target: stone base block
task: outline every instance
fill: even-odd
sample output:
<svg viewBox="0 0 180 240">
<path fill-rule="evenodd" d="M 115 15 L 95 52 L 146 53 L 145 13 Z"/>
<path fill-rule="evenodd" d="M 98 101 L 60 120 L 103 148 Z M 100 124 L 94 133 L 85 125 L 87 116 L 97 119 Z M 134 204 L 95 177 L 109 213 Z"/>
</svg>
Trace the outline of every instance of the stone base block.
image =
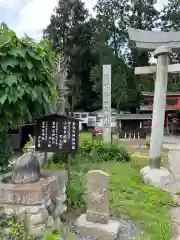
<svg viewBox="0 0 180 240">
<path fill-rule="evenodd" d="M 77 228 L 77 229 L 83 236 L 90 237 L 96 237 L 96 239 L 105 240 L 115 240 L 117 237 L 120 227 L 121 223 L 115 220 L 109 220 L 108 224 L 95 223 L 89 222 L 86 219 L 86 214 L 82 214 L 76 221 L 75 224 Z"/>
<path fill-rule="evenodd" d="M 168 190 L 169 185 L 174 181 L 173 177 L 171 173 L 168 169 L 162 167 L 159 169 L 149 168 L 151 167 L 147 166 L 142 169 L 141 168 L 140 174 L 144 183 L 149 184 L 156 187 L 160 188 L 164 190 Z"/>
</svg>

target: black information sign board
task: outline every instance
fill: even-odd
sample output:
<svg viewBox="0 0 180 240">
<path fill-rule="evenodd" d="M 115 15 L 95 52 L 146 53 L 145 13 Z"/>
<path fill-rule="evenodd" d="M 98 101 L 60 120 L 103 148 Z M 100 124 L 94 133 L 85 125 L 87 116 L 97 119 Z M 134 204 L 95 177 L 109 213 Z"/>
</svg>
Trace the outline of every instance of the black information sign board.
<svg viewBox="0 0 180 240">
<path fill-rule="evenodd" d="M 36 151 L 47 152 L 69 152 L 69 153 L 78 151 L 79 133 L 79 121 L 76 119 L 60 115 L 54 114 L 53 115 L 49 115 L 42 118 L 38 119 L 35 127 L 35 147 Z"/>
</svg>

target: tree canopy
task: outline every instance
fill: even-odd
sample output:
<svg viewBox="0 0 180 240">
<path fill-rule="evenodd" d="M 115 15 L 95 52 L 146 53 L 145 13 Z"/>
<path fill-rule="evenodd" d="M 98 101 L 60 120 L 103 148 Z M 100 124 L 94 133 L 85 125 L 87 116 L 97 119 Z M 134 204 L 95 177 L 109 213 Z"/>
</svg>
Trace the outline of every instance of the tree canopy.
<svg viewBox="0 0 180 240">
<path fill-rule="evenodd" d="M 112 107 L 122 110 L 128 110 L 135 112 L 139 107 L 141 100 L 141 91 L 154 91 L 154 81 L 152 76 L 139 77 L 134 75 L 134 68 L 137 66 L 145 66 L 149 65 L 150 53 L 143 52 L 139 53 L 135 46 L 130 42 L 127 31 L 128 26 L 139 29 L 148 30 L 152 30 L 157 27 L 165 31 L 179 31 L 179 0 L 169 1 L 168 5 L 163 7 L 162 11 L 157 10 L 155 6 L 157 0 L 138 0 L 134 1 L 122 0 L 97 0 L 94 10 L 97 14 L 93 17 L 88 14 L 88 11 L 81 0 L 60 0 L 51 19 L 50 25 L 44 30 L 44 38 L 51 40 L 56 51 L 64 51 L 67 56 L 71 58 L 71 74 L 75 73 L 75 83 L 78 87 L 78 92 L 76 95 L 75 108 L 92 111 L 102 107 L 102 64 L 112 64 Z M 179 76 L 172 75 L 168 88 L 169 90 L 180 91 Z M 179 62 L 179 55 L 175 55 L 173 61 Z"/>
</svg>

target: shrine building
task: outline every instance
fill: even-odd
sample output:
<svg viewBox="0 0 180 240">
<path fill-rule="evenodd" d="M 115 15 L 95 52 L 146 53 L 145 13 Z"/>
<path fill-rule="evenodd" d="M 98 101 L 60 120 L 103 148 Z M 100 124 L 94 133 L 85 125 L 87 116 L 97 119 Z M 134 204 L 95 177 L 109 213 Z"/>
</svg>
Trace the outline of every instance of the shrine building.
<svg viewBox="0 0 180 240">
<path fill-rule="evenodd" d="M 180 92 L 169 92 L 167 93 L 166 106 L 165 114 L 164 129 L 164 133 L 167 134 L 176 134 L 180 133 Z M 140 107 L 140 113 L 143 114 L 152 114 L 153 110 L 153 103 L 154 93 L 150 92 L 142 92 L 143 98 L 143 102 Z M 150 120 L 144 121 L 143 127 L 144 125 L 144 130 L 149 133 L 151 132 L 151 125 L 152 119 Z M 179 115 L 178 113 L 179 111 Z"/>
</svg>

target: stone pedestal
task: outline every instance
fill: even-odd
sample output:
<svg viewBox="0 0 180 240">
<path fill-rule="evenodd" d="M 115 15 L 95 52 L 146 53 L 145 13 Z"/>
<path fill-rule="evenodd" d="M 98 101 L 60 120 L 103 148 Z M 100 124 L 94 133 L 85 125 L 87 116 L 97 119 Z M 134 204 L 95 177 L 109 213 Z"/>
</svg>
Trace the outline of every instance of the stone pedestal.
<svg viewBox="0 0 180 240">
<path fill-rule="evenodd" d="M 109 175 L 99 170 L 88 171 L 88 177 L 87 175 L 88 180 L 87 203 L 87 210 L 86 214 L 81 215 L 77 220 L 75 224 L 77 228 L 77 229 L 81 234 L 82 235 L 86 237 L 96 237 L 97 239 L 106 240 L 114 240 L 116 239 L 121 225 L 119 221 L 109 219 L 109 206 L 108 189 Z"/>
<path fill-rule="evenodd" d="M 14 214 L 21 220 L 23 225 L 26 221 L 26 227 L 30 236 L 36 237 L 42 237 L 44 233 L 47 229 L 52 230 L 59 230 L 61 222 L 60 218 L 62 214 L 66 211 L 67 207 L 64 203 L 66 198 L 67 171 L 57 171 L 41 170 L 41 177 L 39 181 L 34 183 L 26 184 L 13 184 L 10 182 L 11 178 L 11 173 L 5 175 L 0 178 L 0 206 L 2 210 L 1 215 L 5 215 L 10 217 Z"/>
<path fill-rule="evenodd" d="M 86 214 L 82 214 L 78 219 L 77 218 L 76 225 L 81 234 L 85 236 L 95 237 L 95 238 L 103 240 L 114 240 L 116 239 L 121 225 L 119 221 L 113 220 L 110 219 L 107 224 L 98 223 L 88 222 L 86 219 Z"/>
<path fill-rule="evenodd" d="M 147 166 L 143 168 L 140 173 L 141 177 L 144 182 L 145 183 L 153 186 L 156 187 L 160 188 L 164 190 L 168 190 L 169 184 L 171 184 L 174 180 L 173 176 L 172 175 L 168 169 L 162 167 L 158 169 L 156 168 L 152 168 L 149 166 Z"/>
<path fill-rule="evenodd" d="M 160 168 L 161 162 L 160 158 L 161 154 L 161 150 L 163 141 L 164 131 L 164 122 L 165 116 L 166 98 L 167 87 L 168 75 L 168 71 L 169 57 L 172 53 L 172 51 L 169 47 L 165 46 L 161 46 L 156 49 L 154 53 L 154 57 L 157 58 L 157 63 L 156 76 L 155 87 L 154 96 L 153 109 L 152 130 L 151 135 L 150 154 L 151 162 L 150 164 L 152 168 Z"/>
</svg>

